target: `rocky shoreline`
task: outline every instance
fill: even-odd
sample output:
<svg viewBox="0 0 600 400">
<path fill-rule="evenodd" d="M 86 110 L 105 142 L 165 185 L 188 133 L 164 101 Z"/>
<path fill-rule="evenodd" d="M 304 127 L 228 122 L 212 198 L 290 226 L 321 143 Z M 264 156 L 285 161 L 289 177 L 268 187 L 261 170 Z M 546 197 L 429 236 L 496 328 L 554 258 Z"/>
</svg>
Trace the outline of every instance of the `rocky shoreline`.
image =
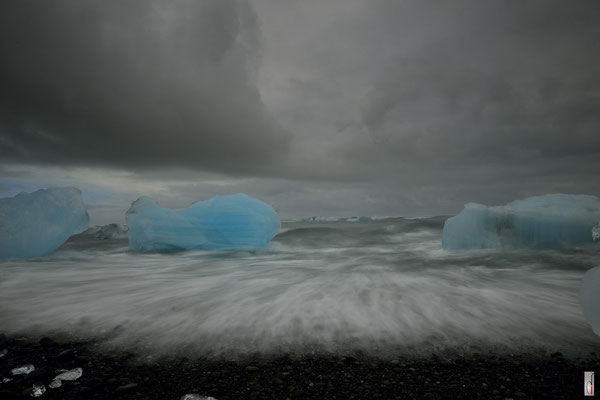
<svg viewBox="0 0 600 400">
<path fill-rule="evenodd" d="M 40 339 L 6 337 L 0 334 L 0 390 L 0 399 L 34 399 L 33 387 L 46 389 L 39 399 L 181 399 L 186 393 L 213 397 L 219 400 L 248 399 L 492 399 L 573 399 L 583 395 L 583 371 L 600 371 L 600 359 L 594 352 L 585 358 L 568 358 L 559 353 L 545 355 L 515 354 L 496 355 L 491 353 L 462 356 L 435 356 L 380 360 L 352 355 L 336 357 L 331 355 L 295 357 L 282 356 L 274 358 L 238 361 L 198 360 L 185 359 L 138 363 L 132 353 L 108 354 L 95 350 L 89 344 L 69 341 L 57 342 L 47 337 Z M 64 381 L 60 387 L 50 389 L 49 385 L 59 373 L 78 368 L 82 369 L 82 376 L 71 381 Z M 28 374 L 14 375 L 11 370 L 31 363 L 36 369 Z"/>
</svg>

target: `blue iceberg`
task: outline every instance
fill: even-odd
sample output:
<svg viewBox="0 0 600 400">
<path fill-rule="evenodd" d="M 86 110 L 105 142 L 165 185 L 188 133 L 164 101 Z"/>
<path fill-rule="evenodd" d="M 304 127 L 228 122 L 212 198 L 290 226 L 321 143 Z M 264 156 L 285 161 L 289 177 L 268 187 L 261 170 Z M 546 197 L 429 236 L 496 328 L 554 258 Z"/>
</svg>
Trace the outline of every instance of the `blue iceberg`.
<svg viewBox="0 0 600 400">
<path fill-rule="evenodd" d="M 589 243 L 594 242 L 593 228 L 600 219 L 600 198 L 588 195 L 548 194 L 511 202 L 503 206 L 488 207 L 480 204 L 470 203 L 456 216 L 448 219 L 444 224 L 442 240 L 442 247 L 447 250 L 504 247 L 556 247 Z"/>
<path fill-rule="evenodd" d="M 31 258 L 50 254 L 65 242 L 72 235 L 83 232 L 89 225 L 89 217 L 82 199 L 81 192 L 75 188 L 51 188 L 46 190 L 42 189 L 31 193 L 21 193 L 9 198 L 0 198 L 0 258 Z"/>
<path fill-rule="evenodd" d="M 587 271 L 584 275 L 580 290 L 580 303 L 584 316 L 596 334 L 600 336 L 600 267 L 596 267 Z"/>
<path fill-rule="evenodd" d="M 130 249 L 142 251 L 188 249 L 236 248 L 263 247 L 279 232 L 281 225 L 279 216 L 270 205 L 244 194 L 216 196 L 204 201 L 195 202 L 186 209 L 175 211 L 161 206 L 148 197 L 142 197 L 135 201 L 127 212 L 128 236 Z"/>
</svg>

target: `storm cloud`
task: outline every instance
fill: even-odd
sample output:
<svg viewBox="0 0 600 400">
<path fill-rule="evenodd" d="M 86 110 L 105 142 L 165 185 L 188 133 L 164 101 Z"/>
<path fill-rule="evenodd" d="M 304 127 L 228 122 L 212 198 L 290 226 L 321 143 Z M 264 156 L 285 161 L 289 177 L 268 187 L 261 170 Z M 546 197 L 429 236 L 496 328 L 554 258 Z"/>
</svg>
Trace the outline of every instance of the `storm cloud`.
<svg viewBox="0 0 600 400">
<path fill-rule="evenodd" d="M 347 161 L 358 174 L 399 176 L 409 180 L 445 181 L 451 168 L 457 179 L 491 167 L 504 169 L 510 175 L 514 166 L 519 164 L 536 174 L 555 169 L 569 157 L 570 172 L 589 172 L 590 161 L 600 153 L 600 27 L 595 22 L 600 15 L 600 6 L 593 2 L 582 2 L 574 6 L 561 2 L 463 2 L 377 1 L 328 2 L 312 8 L 298 5 L 294 17 L 282 24 L 298 35 L 307 26 L 318 33 L 307 34 L 307 42 L 294 38 L 293 47 L 279 50 L 294 62 L 272 61 L 277 67 L 266 73 L 277 75 L 279 71 L 291 71 L 277 85 L 267 76 L 263 79 L 270 83 L 273 107 L 286 117 L 287 126 L 298 135 L 309 122 L 311 131 L 320 131 L 320 143 L 328 146 L 332 154 Z"/>
<path fill-rule="evenodd" d="M 259 172 L 285 153 L 291 137 L 268 115 L 254 82 L 260 56 L 260 32 L 253 9 L 244 1 L 118 1 L 2 2 L 0 44 L 3 61 L 0 67 L 0 115 L 3 158 L 33 163 L 96 164 L 131 167 L 163 165 L 213 169 L 228 172 Z"/>
<path fill-rule="evenodd" d="M 143 181 L 168 203 L 226 192 L 245 191 L 269 201 L 286 214 L 419 214 L 455 213 L 467 201 L 497 204 L 521 197 L 552 192 L 600 194 L 597 161 L 600 154 L 600 9 L 598 1 L 565 2 L 561 1 L 472 1 L 314 0 L 291 2 L 271 0 L 207 1 L 44 2 L 3 2 L 0 11 L 0 85 L 0 154 L 5 178 L 19 179 L 14 172 L 31 176 L 21 181 L 36 182 L 49 176 L 41 169 L 98 168 L 110 180 L 110 170 L 132 182 Z"/>
</svg>

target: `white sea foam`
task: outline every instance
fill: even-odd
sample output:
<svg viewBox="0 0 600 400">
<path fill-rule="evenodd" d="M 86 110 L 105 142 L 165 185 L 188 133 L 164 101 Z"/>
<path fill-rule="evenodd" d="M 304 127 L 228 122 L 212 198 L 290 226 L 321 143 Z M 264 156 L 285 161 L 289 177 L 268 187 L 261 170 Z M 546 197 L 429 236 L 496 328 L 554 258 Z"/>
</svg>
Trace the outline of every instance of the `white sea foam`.
<svg viewBox="0 0 600 400">
<path fill-rule="evenodd" d="M 286 225 L 284 230 L 267 248 L 259 251 L 194 251 L 164 254 L 135 253 L 126 250 L 126 242 L 96 241 L 89 235 L 67 244 L 52 256 L 26 261 L 5 261 L 0 264 L 0 324 L 7 333 L 45 333 L 53 331 L 100 338 L 106 343 L 160 354 L 241 355 L 259 351 L 264 353 L 321 351 L 344 352 L 355 350 L 386 354 L 392 351 L 423 351 L 481 346 L 529 347 L 585 351 L 598 348 L 599 342 L 583 318 L 578 299 L 580 279 L 599 255 L 597 247 L 567 250 L 472 251 L 447 254 L 440 249 L 441 223 L 399 220 L 394 222 L 341 224 L 334 228 L 295 223 Z"/>
</svg>

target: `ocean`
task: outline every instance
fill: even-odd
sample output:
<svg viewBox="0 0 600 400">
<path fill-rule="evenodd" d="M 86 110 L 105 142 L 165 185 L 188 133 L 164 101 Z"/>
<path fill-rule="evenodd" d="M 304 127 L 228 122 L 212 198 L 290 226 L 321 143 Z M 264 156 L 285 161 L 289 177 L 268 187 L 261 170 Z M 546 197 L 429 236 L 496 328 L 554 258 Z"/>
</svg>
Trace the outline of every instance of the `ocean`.
<svg viewBox="0 0 600 400">
<path fill-rule="evenodd" d="M 126 238 L 102 240 L 91 234 L 76 235 L 50 256 L 26 260 L 0 260 L 0 325 L 3 332 L 13 335 L 61 335 L 79 339 L 90 339 L 107 348 L 125 348 L 147 357 L 238 357 L 248 355 L 357 353 L 386 358 L 402 354 L 423 354 L 445 352 L 561 352 L 574 355 L 600 350 L 600 340 L 585 321 L 579 303 L 579 288 L 585 271 L 599 264 L 600 246 L 554 249 L 477 250 L 448 252 L 441 249 L 441 236 L 445 217 L 413 219 L 393 218 L 355 222 L 284 222 L 281 231 L 264 250 L 203 250 L 162 253 L 141 253 L 129 251 Z"/>
</svg>

